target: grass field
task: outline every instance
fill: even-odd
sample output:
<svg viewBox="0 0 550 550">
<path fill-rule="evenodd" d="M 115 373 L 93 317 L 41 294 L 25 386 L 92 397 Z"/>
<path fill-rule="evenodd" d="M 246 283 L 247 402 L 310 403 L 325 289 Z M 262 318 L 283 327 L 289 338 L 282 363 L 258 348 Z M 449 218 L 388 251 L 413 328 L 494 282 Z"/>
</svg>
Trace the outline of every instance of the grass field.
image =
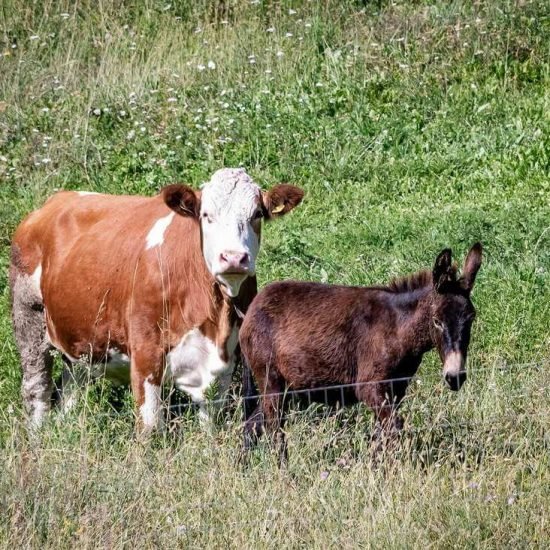
<svg viewBox="0 0 550 550">
<path fill-rule="evenodd" d="M 348 2 L 200 0 L 97 2 L 5 0 L 0 8 L 0 546 L 4 548 L 187 547 L 549 548 L 550 536 L 550 10 L 545 0 Z M 460 262 L 471 244 L 480 239 L 486 252 L 473 297 L 478 313 L 470 345 L 469 381 L 458 395 L 445 390 L 440 378 L 440 362 L 433 352 L 426 357 L 404 407 L 407 428 L 397 453 L 375 469 L 367 446 L 373 418 L 360 407 L 330 415 L 322 410 L 295 411 L 289 424 L 290 466 L 280 471 L 266 445 L 257 450 L 247 470 L 236 462 L 241 437 L 238 410 L 213 435 L 200 432 L 194 414 L 184 414 L 171 431 L 144 445 L 134 440 L 131 395 L 119 394 L 123 412 L 113 413 L 106 383 L 90 389 L 78 412 L 66 419 L 54 416 L 38 439 L 29 439 L 22 425 L 19 364 L 10 324 L 7 272 L 10 237 L 20 219 L 58 188 L 152 195 L 165 183 L 181 181 L 197 186 L 219 167 L 243 165 L 265 187 L 284 180 L 304 187 L 307 199 L 293 214 L 265 230 L 258 271 L 261 286 L 274 279 L 295 278 L 349 284 L 378 283 L 431 265 L 440 249 L 451 246 Z"/>
</svg>

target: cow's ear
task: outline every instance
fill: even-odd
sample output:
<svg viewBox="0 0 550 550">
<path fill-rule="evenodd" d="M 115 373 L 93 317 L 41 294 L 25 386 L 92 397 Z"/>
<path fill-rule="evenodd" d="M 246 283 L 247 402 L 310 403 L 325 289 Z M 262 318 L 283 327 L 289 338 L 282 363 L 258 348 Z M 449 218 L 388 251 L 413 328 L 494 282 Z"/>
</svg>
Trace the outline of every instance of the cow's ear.
<svg viewBox="0 0 550 550">
<path fill-rule="evenodd" d="M 304 192 L 301 188 L 288 184 L 278 184 L 268 191 L 262 192 L 262 197 L 264 208 L 264 215 L 266 219 L 270 219 L 283 216 L 297 206 L 303 200 Z"/>
<path fill-rule="evenodd" d="M 187 185 L 177 184 L 173 184 L 165 187 L 161 190 L 161 195 L 167 206 L 180 215 L 190 217 L 199 218 L 200 206 L 200 191 L 196 191 Z"/>
</svg>

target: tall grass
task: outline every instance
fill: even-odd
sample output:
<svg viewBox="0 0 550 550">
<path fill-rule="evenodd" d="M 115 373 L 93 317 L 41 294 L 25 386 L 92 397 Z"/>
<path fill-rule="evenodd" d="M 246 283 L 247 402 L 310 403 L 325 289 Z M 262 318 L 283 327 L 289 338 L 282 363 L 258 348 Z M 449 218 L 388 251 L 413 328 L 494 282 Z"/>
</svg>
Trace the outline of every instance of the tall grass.
<svg viewBox="0 0 550 550">
<path fill-rule="evenodd" d="M 501 547 L 548 547 L 549 539 L 549 467 L 550 183 L 549 11 L 544 1 L 412 2 L 267 2 L 223 1 L 27 2 L 7 0 L 0 6 L 0 519 L 0 541 L 4 547 L 240 546 Z M 265 444 L 255 452 L 248 470 L 237 464 L 241 425 L 236 411 L 215 434 L 202 434 L 191 411 L 168 432 L 145 445 L 135 440 L 130 395 L 118 395 L 123 412 L 114 413 L 106 384 L 92 389 L 74 416 L 53 418 L 40 437 L 30 440 L 21 423 L 19 364 L 10 326 L 7 275 L 9 238 L 20 219 L 58 188 L 152 195 L 164 184 L 182 180 L 197 186 L 220 166 L 244 165 L 265 188 L 281 180 L 296 183 L 307 191 L 305 203 L 283 222 L 266 227 L 259 264 L 260 283 L 289 277 L 349 284 L 372 284 L 431 265 L 441 247 L 452 246 L 459 259 L 473 242 L 481 239 L 487 253 L 473 294 L 478 313 L 472 338 L 468 383 L 458 395 L 442 388 L 438 358 L 427 356 L 404 408 L 408 427 L 398 450 L 380 468 L 373 465 L 367 444 L 373 418 L 359 406 L 344 412 L 294 411 L 289 426 L 290 466 L 281 472 Z"/>
</svg>

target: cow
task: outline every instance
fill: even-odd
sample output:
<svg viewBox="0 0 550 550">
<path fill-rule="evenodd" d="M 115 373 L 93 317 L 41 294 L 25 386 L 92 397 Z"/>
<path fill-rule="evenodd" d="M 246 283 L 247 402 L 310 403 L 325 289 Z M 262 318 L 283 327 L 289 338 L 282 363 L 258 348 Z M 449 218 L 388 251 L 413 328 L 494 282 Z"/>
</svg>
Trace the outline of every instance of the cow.
<svg viewBox="0 0 550 550">
<path fill-rule="evenodd" d="M 109 195 L 79 191 L 60 191 L 22 221 L 13 236 L 9 277 L 15 338 L 21 358 L 23 400 L 31 426 L 39 427 L 52 406 L 52 350 L 57 349 L 68 364 L 129 365 L 131 388 L 135 400 L 139 431 L 150 432 L 163 426 L 161 389 L 165 381 L 172 383 L 199 405 L 199 418 L 207 421 L 209 388 L 216 387 L 219 396 L 227 389 L 237 357 L 240 320 L 257 291 L 256 264 L 260 243 L 262 221 L 284 216 L 301 202 L 304 190 L 290 184 L 279 184 L 263 192 L 244 169 L 226 168 L 216 171 L 200 191 L 181 184 L 166 185 L 155 197 Z"/>
</svg>

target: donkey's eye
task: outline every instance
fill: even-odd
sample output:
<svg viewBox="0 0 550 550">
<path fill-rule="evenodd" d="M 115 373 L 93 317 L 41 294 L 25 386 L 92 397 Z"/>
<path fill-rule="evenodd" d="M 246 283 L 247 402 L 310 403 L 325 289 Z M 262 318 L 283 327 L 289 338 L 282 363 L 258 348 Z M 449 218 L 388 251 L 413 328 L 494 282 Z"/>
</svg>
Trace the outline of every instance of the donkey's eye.
<svg viewBox="0 0 550 550">
<path fill-rule="evenodd" d="M 435 318 L 433 319 L 433 323 L 435 327 L 438 331 L 442 332 L 444 331 L 444 327 L 443 323 L 439 320 Z"/>
</svg>

